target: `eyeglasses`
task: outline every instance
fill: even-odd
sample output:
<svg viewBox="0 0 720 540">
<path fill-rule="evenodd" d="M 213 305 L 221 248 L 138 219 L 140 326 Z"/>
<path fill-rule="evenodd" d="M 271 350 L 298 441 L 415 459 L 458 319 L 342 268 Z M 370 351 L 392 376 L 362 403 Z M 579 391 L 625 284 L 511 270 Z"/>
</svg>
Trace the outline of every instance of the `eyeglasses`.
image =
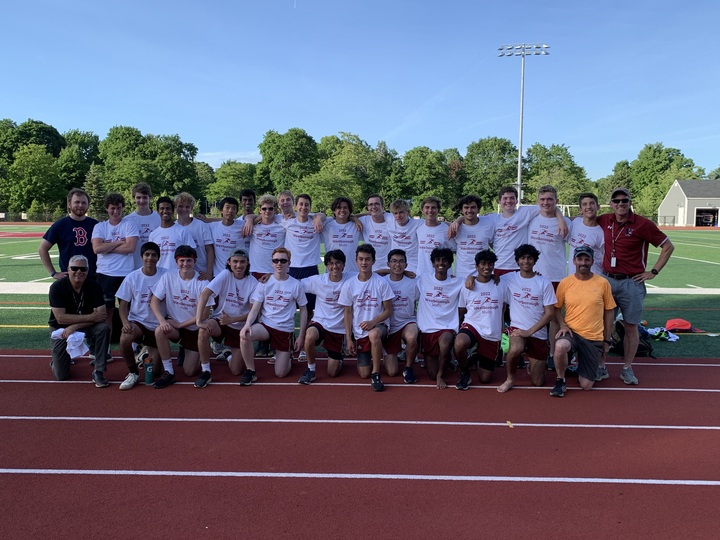
<svg viewBox="0 0 720 540">
<path fill-rule="evenodd" d="M 627 198 L 621 199 L 614 198 L 616 199 L 611 199 L 611 203 L 612 202 L 615 204 L 628 204 L 630 201 L 631 200 Z"/>
<path fill-rule="evenodd" d="M 275 209 L 272 207 L 263 207 L 262 206 L 261 211 L 266 212 L 272 211 Z"/>
<path fill-rule="evenodd" d="M 388 262 L 391 264 L 403 264 L 407 262 L 404 260 L 392 259 Z"/>
<path fill-rule="evenodd" d="M 273 258 L 272 261 L 273 264 L 284 264 L 288 263 L 288 259 L 284 258 L 280 259 L 277 259 Z"/>
<path fill-rule="evenodd" d="M 88 268 L 87 267 L 75 266 L 69 266 L 70 270 L 74 272 L 87 272 L 88 270 Z"/>
</svg>

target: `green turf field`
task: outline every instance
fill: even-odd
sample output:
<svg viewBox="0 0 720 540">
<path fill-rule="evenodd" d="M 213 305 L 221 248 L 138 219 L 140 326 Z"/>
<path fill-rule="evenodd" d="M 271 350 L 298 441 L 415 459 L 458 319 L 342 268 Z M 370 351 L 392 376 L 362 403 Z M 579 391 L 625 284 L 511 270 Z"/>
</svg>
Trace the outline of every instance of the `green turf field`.
<svg viewBox="0 0 720 540">
<path fill-rule="evenodd" d="M 648 284 L 651 290 L 646 299 L 644 316 L 650 327 L 664 326 L 666 320 L 677 317 L 689 320 L 694 326 L 711 333 L 720 333 L 720 295 L 697 294 L 699 289 L 720 289 L 720 231 L 707 230 L 673 230 L 668 233 L 676 248 L 670 262 L 659 276 Z M 19 348 L 42 349 L 48 347 L 47 321 L 49 312 L 46 294 L 0 294 L 0 349 Z M 1 237 L 9 232 L 44 232 L 48 226 L 27 225 L 17 226 L 0 225 L 0 287 L 5 283 L 51 283 L 36 253 L 41 238 L 13 238 Z M 717 350 L 720 339 L 698 334 L 681 336 L 681 340 L 675 343 L 655 342 L 656 357 L 718 357 Z M 650 264 L 656 259 L 659 250 L 652 248 L 649 255 Z M 672 290 L 675 294 L 662 294 L 662 289 Z"/>
</svg>

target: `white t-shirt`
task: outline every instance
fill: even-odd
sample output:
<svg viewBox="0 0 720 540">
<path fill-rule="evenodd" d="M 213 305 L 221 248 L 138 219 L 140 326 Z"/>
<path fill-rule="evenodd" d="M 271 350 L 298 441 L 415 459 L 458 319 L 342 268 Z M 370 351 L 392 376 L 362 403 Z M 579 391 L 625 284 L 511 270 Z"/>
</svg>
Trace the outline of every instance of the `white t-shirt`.
<svg viewBox="0 0 720 540">
<path fill-rule="evenodd" d="M 467 310 L 463 321 L 473 326 L 480 336 L 491 341 L 500 341 L 503 328 L 503 306 L 505 299 L 506 289 L 505 282 L 501 280 L 497 285 L 491 280 L 486 283 L 481 283 L 476 280 L 472 292 L 463 286 L 460 294 L 459 307 Z"/>
<path fill-rule="evenodd" d="M 241 279 L 236 279 L 231 271 L 224 268 L 207 286 L 218 300 L 217 308 L 213 312 L 213 318 L 218 318 L 223 314 L 233 317 L 245 315 L 251 310 L 250 298 L 259 282 L 251 274 Z M 229 326 L 239 330 L 244 326 L 245 322 L 234 322 Z"/>
<path fill-rule="evenodd" d="M 418 258 L 418 246 L 416 230 L 424 221 L 416 219 L 410 218 L 405 225 L 399 225 L 393 215 L 386 219 L 388 231 L 390 238 L 390 250 L 401 249 L 406 253 L 407 266 L 406 270 L 417 274 Z M 387 266 L 387 258 L 385 262 Z"/>
<path fill-rule="evenodd" d="M 276 218 L 276 221 L 268 225 L 260 223 L 254 225 L 252 233 L 250 237 L 250 246 L 249 250 L 251 267 L 251 272 L 274 273 L 271 260 L 273 250 L 279 247 L 283 247 L 285 243 L 286 232 L 284 227 L 280 223 L 281 220 Z"/>
<path fill-rule="evenodd" d="M 163 274 L 152 290 L 154 296 L 161 300 L 165 300 L 165 306 L 168 317 L 177 322 L 183 322 L 191 318 L 195 319 L 201 291 L 210 283 L 206 280 L 197 279 L 200 274 L 196 271 L 191 279 L 185 280 L 181 278 L 178 271 L 168 271 Z M 185 328 L 189 330 L 198 330 L 197 326 L 193 324 Z"/>
<path fill-rule="evenodd" d="M 125 254 L 109 252 L 97 254 L 97 273 L 109 276 L 122 277 L 126 276 L 135 269 L 133 252 Z M 91 239 L 101 238 L 103 243 L 107 243 L 119 240 L 125 240 L 132 237 L 138 237 L 138 231 L 136 222 L 132 219 L 122 218 L 118 224 L 114 226 L 110 224 L 108 220 L 97 223 L 93 229 Z"/>
<path fill-rule="evenodd" d="M 520 206 L 513 215 L 507 218 L 503 217 L 502 214 L 492 214 L 487 217 L 492 217 L 492 223 L 494 224 L 493 249 L 498 259 L 495 265 L 495 269 L 512 270 L 516 270 L 519 268 L 514 257 L 514 249 L 527 242 L 527 226 L 530 220 L 539 214 L 539 208 L 536 204 L 535 206 Z"/>
<path fill-rule="evenodd" d="M 207 224 L 210 230 L 210 234 L 213 240 L 215 253 L 213 275 L 217 276 L 225 269 L 230 254 L 237 249 L 246 249 L 242 237 L 242 231 L 245 221 L 238 217 L 230 226 L 223 225 L 222 221 L 215 221 Z"/>
<path fill-rule="evenodd" d="M 353 272 L 357 272 L 356 257 L 356 251 L 361 235 L 354 222 L 349 221 L 344 224 L 337 223 L 334 218 L 325 220 L 323 230 L 322 237 L 326 253 L 332 250 L 340 250 L 346 255 L 345 271 Z"/>
<path fill-rule="evenodd" d="M 279 281 L 272 275 L 267 282 L 258 284 L 251 298 L 252 303 L 262 302 L 263 306 L 260 321 L 274 329 L 286 332 L 293 332 L 295 325 L 294 318 L 296 309 L 296 305 L 303 306 L 307 305 L 307 300 L 302 283 L 289 275 L 286 280 Z"/>
<path fill-rule="evenodd" d="M 551 282 L 544 277 L 539 275 L 529 278 L 523 278 L 519 272 L 512 272 L 502 276 L 501 281 L 506 285 L 505 302 L 510 308 L 511 326 L 524 330 L 528 330 L 542 318 L 545 306 L 554 305 L 557 301 Z M 546 325 L 531 336 L 540 339 L 547 339 L 548 335 Z"/>
<path fill-rule="evenodd" d="M 494 228 L 494 219 L 488 216 L 479 216 L 479 221 L 474 225 L 467 225 L 461 222 L 455 239 L 457 248 L 456 259 L 456 275 L 462 278 L 464 278 L 476 271 L 475 256 L 478 252 L 489 249 L 493 240 Z"/>
<path fill-rule="evenodd" d="M 344 306 L 339 304 L 340 293 L 345 282 L 349 279 L 356 276 L 356 273 L 343 272 L 341 280 L 337 282 L 330 281 L 330 277 L 328 273 L 311 276 L 304 278 L 302 282 L 306 293 L 316 294 L 316 304 L 312 320 L 320 324 L 326 330 L 330 332 L 344 334 Z"/>
<path fill-rule="evenodd" d="M 430 257 L 432 251 L 436 248 L 448 247 L 452 249 L 453 244 L 448 238 L 448 225 L 444 222 L 439 222 L 437 226 L 431 227 L 422 222 L 416 229 L 416 234 L 418 246 L 418 255 L 417 274 L 420 276 L 434 273 Z"/>
<path fill-rule="evenodd" d="M 207 255 L 206 246 L 214 244 L 208 225 L 196 219 L 192 218 L 191 222 L 187 225 L 181 225 L 176 221 L 177 224 L 187 229 L 195 242 L 195 248 L 197 252 L 196 270 L 203 272 L 207 272 Z"/>
<path fill-rule="evenodd" d="M 143 273 L 142 269 L 135 270 L 126 276 L 116 293 L 116 297 L 130 303 L 128 319 L 141 324 L 149 330 L 155 330 L 159 323 L 150 308 L 150 298 L 152 293 L 152 289 L 158 282 L 166 270 L 163 268 L 158 267 L 154 276 L 148 276 Z"/>
<path fill-rule="evenodd" d="M 181 245 L 187 245 L 197 250 L 197 246 L 193 238 L 187 228 L 175 223 L 171 227 L 165 228 L 159 227 L 150 233 L 149 240 L 158 244 L 161 252 L 158 266 L 167 269 L 178 269 L 174 257 L 175 250 Z"/>
<path fill-rule="evenodd" d="M 388 274 L 385 278 L 393 293 L 393 312 L 389 320 L 389 333 L 394 333 L 400 330 L 410 323 L 417 321 L 416 312 L 416 305 L 419 295 L 416 280 L 403 276 L 401 280 L 393 282 Z"/>
<path fill-rule="evenodd" d="M 551 217 L 545 217 L 538 215 L 531 220 L 528 226 L 528 235 L 527 242 L 539 250 L 540 256 L 533 269 L 552 282 L 558 282 L 567 276 L 567 259 L 565 241 L 558 231 L 558 220 L 555 216 Z M 571 226 L 571 221 L 564 217 L 568 231 Z"/>
<path fill-rule="evenodd" d="M 315 232 L 314 227 L 313 220 L 309 218 L 306 222 L 301 222 L 296 218 L 293 218 L 281 221 L 282 226 L 286 229 L 285 246 L 291 253 L 291 259 L 290 266 L 293 268 L 303 268 L 311 266 L 317 266 L 320 261 L 320 250 L 321 238 L 319 233 Z"/>
<path fill-rule="evenodd" d="M 387 255 L 390 250 L 390 239 L 388 229 L 388 219 L 394 219 L 392 214 L 385 212 L 382 223 L 376 223 L 372 220 L 372 216 L 362 216 L 359 219 L 363 227 L 362 231 L 364 243 L 368 243 L 372 245 L 376 252 L 376 259 L 372 269 L 374 271 L 387 268 Z"/>
<path fill-rule="evenodd" d="M 430 333 L 449 329 L 457 332 L 459 325 L 458 302 L 461 289 L 464 285 L 464 280 L 448 275 L 447 279 L 443 281 L 435 279 L 434 272 L 430 274 L 423 274 L 416 279 L 419 293 L 417 316 L 418 327 L 423 332 Z"/>
<path fill-rule="evenodd" d="M 340 306 L 353 306 L 353 333 L 356 340 L 366 337 L 369 332 L 360 328 L 360 323 L 371 320 L 384 311 L 383 302 L 394 298 L 391 288 L 385 280 L 373 273 L 368 281 L 361 281 L 355 276 L 347 280 L 341 290 L 339 301 Z"/>
<path fill-rule="evenodd" d="M 575 248 L 585 245 L 589 246 L 593 249 L 594 257 L 592 268 L 592 272 L 598 275 L 603 275 L 602 264 L 604 253 L 604 236 L 602 228 L 598 225 L 594 226 L 588 226 L 584 224 L 581 218 L 577 218 L 570 223 L 568 238 L 568 243 L 570 247 L 568 259 L 568 275 L 574 274 L 576 269 L 572 261 Z"/>
<path fill-rule="evenodd" d="M 143 266 L 140 252 L 142 245 L 149 241 L 149 236 L 151 232 L 160 226 L 161 219 L 159 214 L 153 210 L 148 216 L 139 216 L 136 211 L 129 214 L 126 218 L 134 219 L 138 228 L 138 240 L 134 256 L 134 265 L 137 270 Z"/>
</svg>

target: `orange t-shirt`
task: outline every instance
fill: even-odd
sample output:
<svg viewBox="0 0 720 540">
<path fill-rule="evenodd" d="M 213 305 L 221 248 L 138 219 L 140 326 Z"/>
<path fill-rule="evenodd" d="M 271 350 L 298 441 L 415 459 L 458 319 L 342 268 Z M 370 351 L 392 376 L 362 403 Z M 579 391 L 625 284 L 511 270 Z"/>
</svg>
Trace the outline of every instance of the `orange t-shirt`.
<svg viewBox="0 0 720 540">
<path fill-rule="evenodd" d="M 602 341 L 604 337 L 604 312 L 616 307 L 609 282 L 604 278 L 595 274 L 588 280 L 580 280 L 573 274 L 560 281 L 556 293 L 557 300 L 556 308 L 565 307 L 564 320 L 570 329 L 584 338 L 591 341 Z"/>
</svg>

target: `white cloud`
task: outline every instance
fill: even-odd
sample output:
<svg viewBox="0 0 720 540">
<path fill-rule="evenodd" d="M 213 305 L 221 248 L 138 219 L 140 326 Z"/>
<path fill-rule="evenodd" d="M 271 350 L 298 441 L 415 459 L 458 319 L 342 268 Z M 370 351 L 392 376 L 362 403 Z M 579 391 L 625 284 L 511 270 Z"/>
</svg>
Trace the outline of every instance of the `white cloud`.
<svg viewBox="0 0 720 540">
<path fill-rule="evenodd" d="M 226 161 L 230 160 L 247 163 L 257 163 L 262 160 L 259 150 L 254 150 L 252 151 L 227 151 L 205 152 L 199 152 L 195 160 L 205 162 L 216 169 Z"/>
</svg>

